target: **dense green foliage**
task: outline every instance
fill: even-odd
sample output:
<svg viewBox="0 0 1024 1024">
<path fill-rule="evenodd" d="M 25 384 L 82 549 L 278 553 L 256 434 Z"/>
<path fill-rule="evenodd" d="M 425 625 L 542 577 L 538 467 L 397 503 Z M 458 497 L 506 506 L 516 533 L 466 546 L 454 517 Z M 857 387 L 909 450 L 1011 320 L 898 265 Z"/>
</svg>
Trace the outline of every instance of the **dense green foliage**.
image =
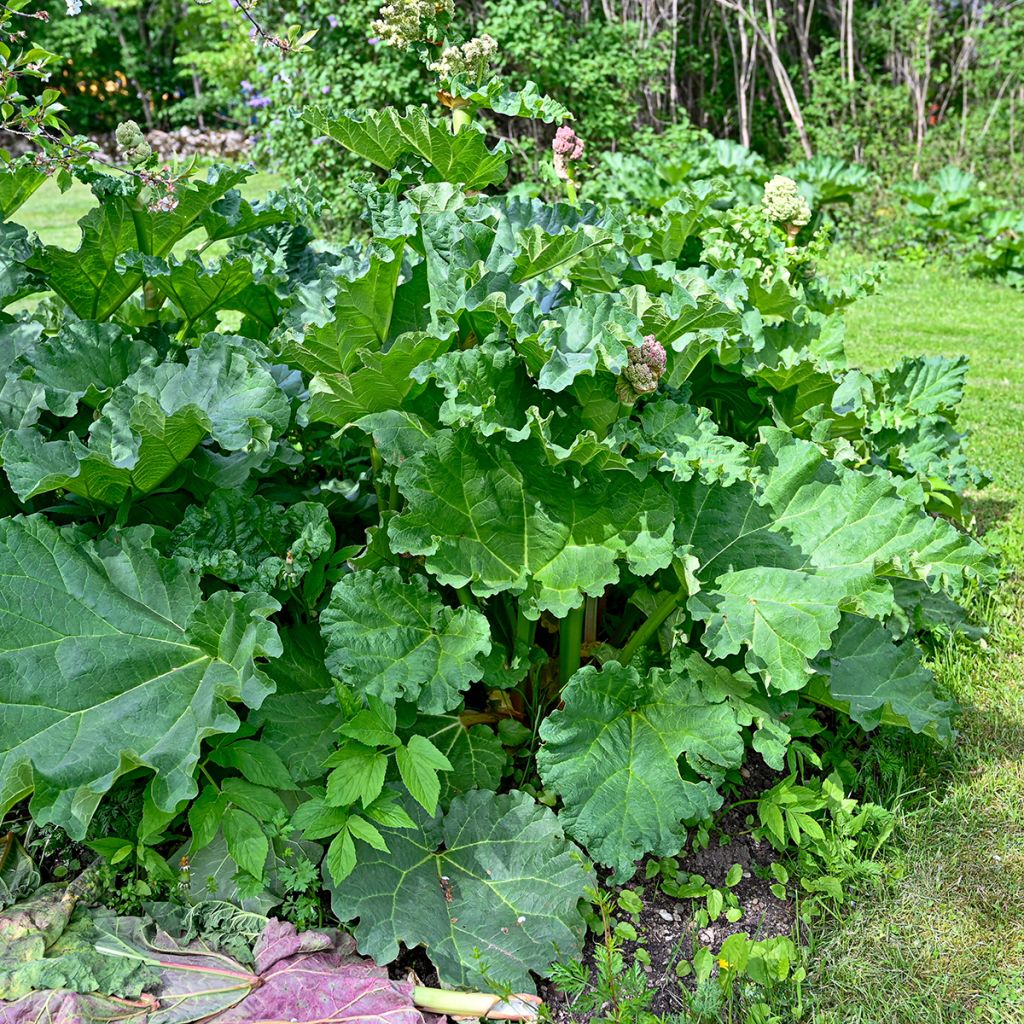
<svg viewBox="0 0 1024 1024">
<path fill-rule="evenodd" d="M 262 912 L 324 886 L 334 914 L 379 963 L 422 944 L 447 984 L 522 989 L 581 946 L 594 861 L 624 881 L 645 855 L 672 856 L 717 808 L 749 755 L 778 770 L 821 708 L 871 730 L 883 722 L 947 740 L 954 711 L 923 664 L 918 635 L 964 627 L 958 596 L 996 577 L 991 556 L 959 526 L 959 494 L 974 480 L 955 421 L 967 364 L 962 359 L 912 359 L 873 375 L 847 366 L 841 313 L 864 283 L 824 281 L 813 268 L 828 239 L 794 181 L 776 180 L 751 204 L 720 179 L 681 184 L 647 211 L 578 201 L 563 162 L 568 203 L 504 193 L 510 154 L 488 143 L 481 116 L 560 122 L 568 112 L 535 86 L 454 75 L 440 82 L 453 121 L 419 107 L 348 112 L 310 107 L 305 121 L 380 172 L 358 188 L 369 239 L 345 249 L 313 241 L 318 202 L 293 190 L 250 204 L 237 193 L 244 169 L 169 181 L 141 165 L 123 176 L 78 168 L 97 196 L 75 252 L 41 244 L 16 223 L 17 209 L 46 173 L 28 160 L 0 176 L 3 222 L 0 546 L 0 808 L 28 799 L 32 817 L 84 839 L 100 803 L 114 788 L 143 790 L 136 835 L 93 844 L 109 860 L 135 858 L 156 881 L 184 881 L 166 859 L 168 836 L 184 833 L 189 897 L 218 896 Z M 203 255 L 214 241 L 228 242 L 225 257 Z"/>
</svg>

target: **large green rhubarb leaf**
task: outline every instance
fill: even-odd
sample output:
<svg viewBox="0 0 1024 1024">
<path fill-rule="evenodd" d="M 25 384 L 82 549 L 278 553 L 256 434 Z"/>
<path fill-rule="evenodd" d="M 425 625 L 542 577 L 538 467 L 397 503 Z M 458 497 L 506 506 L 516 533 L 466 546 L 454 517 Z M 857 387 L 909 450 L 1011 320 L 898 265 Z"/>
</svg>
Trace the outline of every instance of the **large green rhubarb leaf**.
<svg viewBox="0 0 1024 1024">
<path fill-rule="evenodd" d="M 922 663 L 920 650 L 912 641 L 896 644 L 880 622 L 854 615 L 844 615 L 825 664 L 827 685 L 816 678 L 808 690 L 813 700 L 847 712 L 851 718 L 869 731 L 881 724 L 909 727 L 913 732 L 925 732 L 941 740 L 949 740 L 953 734 L 950 718 L 957 705 L 936 696 L 934 675 Z"/>
<path fill-rule="evenodd" d="M 183 562 L 163 558 L 148 546 L 148 529 L 129 530 L 114 542 L 76 543 L 40 517 L 0 519 L 0 767 L 0 812 L 34 790 L 32 812 L 37 821 L 56 823 L 81 838 L 100 799 L 118 777 L 141 766 L 156 773 L 150 788 L 158 807 L 169 810 L 197 792 L 192 776 L 204 737 L 238 728 L 231 701 L 257 707 L 273 687 L 256 665 L 256 659 L 281 653 L 276 631 L 265 617 L 278 606 L 265 595 L 220 591 L 204 602 L 196 579 Z"/>
<path fill-rule="evenodd" d="M 321 629 L 327 645 L 327 668 L 358 691 L 371 694 L 393 705 L 399 699 L 415 702 L 422 711 L 438 715 L 460 704 L 462 691 L 484 675 L 482 660 L 491 650 L 490 630 L 486 618 L 474 608 L 447 608 L 438 596 L 429 591 L 426 578 L 419 574 L 404 580 L 398 568 L 386 567 L 376 570 L 362 570 L 345 576 L 334 586 L 328 606 L 321 615 Z"/>
<path fill-rule="evenodd" d="M 317 132 L 330 137 L 355 154 L 386 170 L 394 169 L 402 157 L 418 157 L 425 166 L 425 180 L 463 183 L 467 189 L 478 189 L 502 183 L 507 175 L 507 157 L 501 146 L 493 151 L 487 148 L 485 135 L 473 126 L 454 136 L 446 123 L 432 121 L 423 108 L 409 107 L 403 115 L 393 108 L 355 113 L 346 113 L 334 118 L 315 106 L 304 111 L 304 118 Z"/>
<path fill-rule="evenodd" d="M 565 806 L 559 819 L 570 836 L 582 843 L 596 860 L 615 869 L 615 880 L 625 881 L 644 854 L 675 855 L 683 847 L 686 835 L 683 819 L 706 819 L 723 801 L 713 786 L 688 768 L 684 779 L 677 763 L 682 755 L 723 768 L 740 764 L 744 749 L 736 717 L 726 703 L 708 703 L 695 680 L 681 673 L 655 670 L 642 679 L 636 670 L 610 661 L 601 670 L 588 666 L 576 673 L 562 693 L 564 708 L 553 713 L 540 727 L 544 744 L 538 755 L 538 767 L 545 785 L 561 795 Z"/>
<path fill-rule="evenodd" d="M 933 588 L 959 589 L 967 579 L 994 580 L 993 561 L 975 541 L 944 521 L 927 516 L 919 506 L 901 497 L 896 480 L 883 473 L 859 473 L 829 461 L 813 443 L 795 441 L 785 432 L 770 430 L 754 455 L 755 484 L 739 482 L 729 487 L 692 480 L 676 491 L 678 553 L 697 558 L 688 606 L 693 617 L 708 622 L 703 641 L 710 653 L 719 658 L 746 650 L 749 670 L 759 673 L 772 688 L 782 691 L 802 688 L 812 673 L 811 659 L 829 647 L 843 610 L 882 619 L 896 609 L 891 577 L 925 581 Z"/>
<path fill-rule="evenodd" d="M 426 555 L 426 568 L 442 582 L 458 587 L 468 584 L 481 597 L 505 590 L 526 594 L 527 614 L 534 618 L 547 609 L 559 618 L 581 603 L 583 595 L 600 596 L 606 586 L 619 580 L 618 560 L 623 559 L 639 576 L 651 574 L 671 562 L 674 504 L 656 479 L 639 481 L 626 471 L 597 472 L 584 467 L 579 481 L 549 464 L 528 441 L 511 448 L 480 443 L 468 431 L 440 431 L 424 441 L 421 448 L 398 467 L 395 480 L 406 501 L 406 508 L 388 524 L 392 550 Z"/>
<path fill-rule="evenodd" d="M 87 445 L 73 435 L 66 440 L 47 441 L 39 430 L 28 428 L 6 433 L 0 452 L 11 487 L 23 500 L 60 488 L 104 504 L 117 505 L 130 492 L 146 494 L 158 487 L 208 435 L 225 451 L 248 451 L 269 445 L 290 424 L 290 402 L 272 375 L 249 354 L 211 334 L 200 348 L 190 351 L 187 365 L 168 361 L 158 366 L 144 365 L 116 389 L 91 427 Z"/>
<path fill-rule="evenodd" d="M 309 419 L 345 426 L 364 416 L 388 410 L 399 410 L 417 384 L 411 373 L 419 365 L 445 351 L 453 344 L 453 338 L 442 339 L 419 333 L 408 333 L 399 337 L 385 352 L 363 349 L 357 353 L 361 366 L 350 373 L 318 373 L 310 385 Z"/>
<path fill-rule="evenodd" d="M 384 852 L 357 840 L 358 863 L 350 876 L 332 891 L 332 909 L 342 922 L 358 921 L 353 930 L 360 950 L 381 965 L 392 961 L 399 955 L 399 944 L 425 947 L 444 984 L 529 991 L 535 987 L 531 971 L 544 976 L 552 963 L 579 955 L 585 930 L 577 906 L 594 877 L 578 851 L 565 838 L 554 813 L 519 791 L 503 795 L 477 790 L 455 798 L 447 815 L 428 816 L 412 799 L 404 807 L 417 824 L 414 829 L 380 827 L 389 851 Z"/>
</svg>

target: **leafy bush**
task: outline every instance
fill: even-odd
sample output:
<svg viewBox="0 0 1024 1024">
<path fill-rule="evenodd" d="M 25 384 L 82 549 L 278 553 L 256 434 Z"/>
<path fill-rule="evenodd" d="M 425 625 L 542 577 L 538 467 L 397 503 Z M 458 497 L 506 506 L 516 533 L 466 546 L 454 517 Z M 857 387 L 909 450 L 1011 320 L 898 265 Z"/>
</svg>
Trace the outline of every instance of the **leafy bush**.
<svg viewBox="0 0 1024 1024">
<path fill-rule="evenodd" d="M 927 514 L 933 479 L 962 485 L 962 439 L 952 427 L 964 364 L 910 360 L 895 372 L 870 375 L 846 367 L 840 310 L 856 290 L 818 279 L 812 261 L 826 240 L 813 226 L 774 225 L 759 205 L 714 208 L 730 191 L 718 181 L 679 187 L 654 216 L 631 218 L 621 208 L 501 195 L 510 154 L 487 143 L 478 115 L 561 119 L 563 110 L 536 90 L 456 77 L 441 83 L 457 129 L 420 107 L 347 113 L 310 108 L 307 123 L 380 171 L 358 189 L 371 238 L 346 249 L 312 242 L 318 204 L 292 191 L 250 205 L 236 191 L 246 171 L 214 168 L 205 179 L 167 179 L 145 163 L 123 176 L 81 170 L 100 203 L 85 216 L 78 250 L 43 245 L 9 218 L 45 174 L 32 163 L 9 166 L 0 178 L 4 252 L 2 345 L 0 579 L 0 809 L 30 796 L 32 816 L 83 837 L 98 804 L 120 779 L 144 787 L 137 856 L 159 872 L 150 838 L 187 827 L 188 841 L 164 866 L 193 898 L 230 898 L 261 914 L 310 884 L 320 864 L 334 914 L 379 964 L 424 944 L 445 983 L 528 989 L 553 961 L 578 955 L 585 925 L 577 905 L 595 879 L 587 855 L 625 880 L 645 854 L 671 856 L 722 803 L 721 791 L 751 750 L 781 769 L 795 711 L 827 707 L 870 729 L 885 722 L 948 739 L 954 707 L 937 692 L 911 631 L 943 623 L 963 589 L 995 578 L 990 556 L 952 522 Z"/>
</svg>

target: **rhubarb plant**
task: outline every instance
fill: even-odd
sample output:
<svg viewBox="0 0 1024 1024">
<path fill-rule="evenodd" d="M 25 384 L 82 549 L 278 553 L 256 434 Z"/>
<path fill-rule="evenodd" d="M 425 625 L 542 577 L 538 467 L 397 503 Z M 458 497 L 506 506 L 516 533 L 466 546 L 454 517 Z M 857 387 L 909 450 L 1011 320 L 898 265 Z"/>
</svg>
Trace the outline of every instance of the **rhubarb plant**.
<svg viewBox="0 0 1024 1024">
<path fill-rule="evenodd" d="M 854 293 L 815 274 L 813 257 L 828 244 L 792 181 L 762 203 L 736 203 L 725 180 L 681 185 L 656 214 L 630 215 L 588 191 L 585 151 L 558 103 L 488 75 L 489 43 L 454 38 L 445 4 L 394 4 L 381 11 L 394 44 L 418 48 L 440 73 L 437 108 L 305 111 L 315 129 L 377 167 L 359 188 L 368 234 L 348 247 L 314 243 L 318 199 L 294 189 L 251 204 L 239 194 L 243 168 L 161 179 L 131 132 L 131 165 L 119 172 L 78 169 L 97 197 L 75 251 L 44 245 L 17 223 L 17 206 L 47 170 L 27 162 L 6 166 L 0 288 L 0 811 L 26 801 L 33 818 L 89 840 L 94 811 L 111 790 L 141 790 L 138 856 L 173 880 L 176 899 L 219 898 L 265 914 L 295 889 L 321 886 L 334 917 L 379 964 L 424 945 L 445 985 L 528 990 L 552 963 L 579 955 L 585 926 L 579 907 L 600 865 L 625 881 L 645 855 L 673 856 L 723 803 L 723 789 L 750 757 L 782 769 L 793 723 L 824 708 L 871 730 L 883 723 L 949 740 L 955 711 L 922 661 L 919 635 L 965 622 L 956 601 L 997 576 L 992 557 L 959 524 L 954 500 L 977 476 L 955 422 L 966 362 L 925 359 L 872 375 L 847 366 L 841 312 Z M 503 193 L 508 153 L 487 132 L 496 117 L 533 117 L 563 165 L 566 197 L 546 202 Z M 183 837 L 180 848 L 153 852 L 163 835 Z M 128 857 L 131 841 L 98 848 Z"/>
</svg>

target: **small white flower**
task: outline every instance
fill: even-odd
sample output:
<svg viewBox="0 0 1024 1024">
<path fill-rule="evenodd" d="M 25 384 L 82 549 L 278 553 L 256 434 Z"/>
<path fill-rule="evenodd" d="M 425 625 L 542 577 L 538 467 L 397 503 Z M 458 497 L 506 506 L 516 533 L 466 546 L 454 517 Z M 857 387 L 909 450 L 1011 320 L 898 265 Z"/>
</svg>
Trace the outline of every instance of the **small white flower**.
<svg viewBox="0 0 1024 1024">
<path fill-rule="evenodd" d="M 81 13 L 83 4 L 81 0 L 66 0 L 66 11 L 69 16 L 75 16 Z"/>
</svg>

